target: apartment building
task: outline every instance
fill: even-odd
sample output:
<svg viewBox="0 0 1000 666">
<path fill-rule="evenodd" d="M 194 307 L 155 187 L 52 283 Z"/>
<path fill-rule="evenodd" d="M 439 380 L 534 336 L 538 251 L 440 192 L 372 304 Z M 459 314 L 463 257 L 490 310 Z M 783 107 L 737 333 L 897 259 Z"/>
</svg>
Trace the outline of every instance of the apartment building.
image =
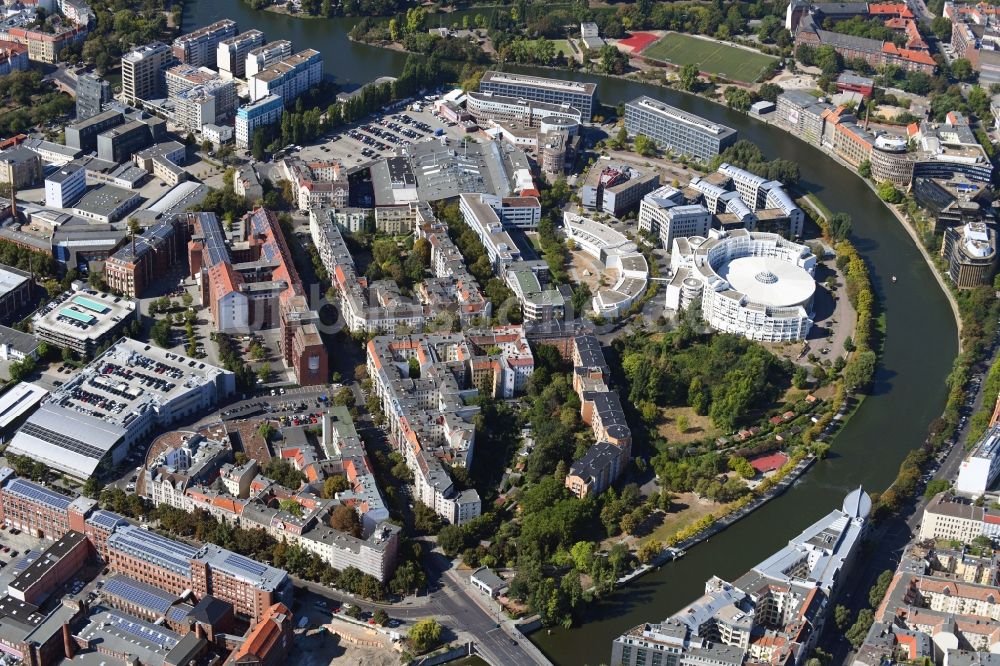
<svg viewBox="0 0 1000 666">
<path fill-rule="evenodd" d="M 712 223 L 712 216 L 705 207 L 699 204 L 693 205 L 686 204 L 683 194 L 678 190 L 668 185 L 660 187 L 645 195 L 640 204 L 638 219 L 639 230 L 651 234 L 659 239 L 663 248 L 671 248 L 675 237 L 707 236 Z"/>
<path fill-rule="evenodd" d="M 237 35 L 237 27 L 236 22 L 230 19 L 223 19 L 212 24 L 178 37 L 173 41 L 171 51 L 174 58 L 185 64 L 215 68 L 217 64 L 217 50 L 220 43 Z"/>
<path fill-rule="evenodd" d="M 252 29 L 230 38 L 226 39 L 218 43 L 216 58 L 219 73 L 223 79 L 244 79 L 246 72 L 246 58 L 251 51 L 264 45 L 264 35 L 260 30 Z"/>
<path fill-rule="evenodd" d="M 286 58 L 248 77 L 251 102 L 255 102 L 272 95 L 278 96 L 286 106 L 322 80 L 322 56 L 317 50 L 306 49 L 294 55 Z"/>
<path fill-rule="evenodd" d="M 136 48 L 122 56 L 122 99 L 126 104 L 135 105 L 144 100 L 162 98 L 166 96 L 164 72 L 173 57 L 171 49 L 159 41 Z"/>
<path fill-rule="evenodd" d="M 236 145 L 241 148 L 249 148 L 252 144 L 254 133 L 258 128 L 276 123 L 281 119 L 284 109 L 284 103 L 281 97 L 274 95 L 269 95 L 254 102 L 240 106 L 237 110 L 235 124 Z"/>
<path fill-rule="evenodd" d="M 250 50 L 245 58 L 244 67 L 245 76 L 247 80 L 276 63 L 292 56 L 292 46 L 289 40 L 276 40 Z"/>
</svg>

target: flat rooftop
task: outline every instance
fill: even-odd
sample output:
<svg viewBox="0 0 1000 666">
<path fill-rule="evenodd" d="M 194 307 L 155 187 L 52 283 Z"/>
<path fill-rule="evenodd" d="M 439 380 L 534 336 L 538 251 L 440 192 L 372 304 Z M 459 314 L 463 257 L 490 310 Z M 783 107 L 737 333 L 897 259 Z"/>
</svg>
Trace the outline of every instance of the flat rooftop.
<svg viewBox="0 0 1000 666">
<path fill-rule="evenodd" d="M 678 108 L 665 104 L 647 96 L 641 96 L 626 104 L 648 112 L 651 112 L 659 116 L 685 125 L 704 133 L 715 135 L 721 138 L 735 134 L 736 130 L 720 124 L 714 123 L 706 119 Z"/>
<path fill-rule="evenodd" d="M 483 74 L 481 83 L 494 83 L 512 85 L 520 85 L 538 88 L 543 88 L 567 93 L 582 94 L 592 96 L 596 93 L 596 84 L 587 82 L 579 82 L 559 79 L 555 79 L 519 74 L 508 72 L 502 72 L 490 70 Z"/>
<path fill-rule="evenodd" d="M 4 295 L 20 287 L 31 280 L 30 274 L 22 270 L 4 265 L 0 265 L 0 296 Z"/>
<path fill-rule="evenodd" d="M 32 326 L 36 333 L 43 331 L 62 337 L 80 340 L 98 340 L 111 332 L 124 321 L 133 317 L 135 313 L 136 303 L 131 299 L 91 290 L 65 292 L 34 315 L 32 319 Z"/>
<path fill-rule="evenodd" d="M 140 197 L 137 192 L 110 185 L 104 185 L 87 192 L 74 206 L 73 210 L 96 215 L 109 216 L 126 202 Z"/>
</svg>

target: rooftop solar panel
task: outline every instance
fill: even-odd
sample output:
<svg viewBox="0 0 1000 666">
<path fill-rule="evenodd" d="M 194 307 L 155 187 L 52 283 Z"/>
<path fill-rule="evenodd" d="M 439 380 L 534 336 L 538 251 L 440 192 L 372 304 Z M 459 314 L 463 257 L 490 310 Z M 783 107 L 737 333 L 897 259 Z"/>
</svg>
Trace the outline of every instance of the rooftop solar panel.
<svg viewBox="0 0 1000 666">
<path fill-rule="evenodd" d="M 230 553 L 225 557 L 224 562 L 228 565 L 237 569 L 241 569 L 250 573 L 257 577 L 261 576 L 267 571 L 267 567 L 251 559 L 238 555 L 234 553 Z"/>
<path fill-rule="evenodd" d="M 29 421 L 18 431 L 25 434 L 67 450 L 93 459 L 100 460 L 106 452 L 98 448 L 80 441 L 72 437 L 51 430 Z"/>
<path fill-rule="evenodd" d="M 103 593 L 109 596 L 116 597 L 124 601 L 150 610 L 159 615 L 164 615 L 176 600 L 174 596 L 166 592 L 132 579 L 126 576 L 117 575 L 107 580 L 103 588 Z"/>
<path fill-rule="evenodd" d="M 65 496 L 36 484 L 19 478 L 15 478 L 5 488 L 5 492 L 33 501 L 38 502 L 59 511 L 66 511 L 71 503 L 71 499 Z"/>
<path fill-rule="evenodd" d="M 133 556 L 150 563 L 186 576 L 190 576 L 190 562 L 198 550 L 187 545 L 145 530 L 132 526 L 127 526 L 115 532 L 108 540 L 108 547 L 120 550 Z"/>
<path fill-rule="evenodd" d="M 174 633 L 140 621 L 132 620 L 114 613 L 109 613 L 110 623 L 120 630 L 168 650 L 176 646 L 179 641 L 179 636 Z"/>
<path fill-rule="evenodd" d="M 114 513 L 102 510 L 98 510 L 88 517 L 87 522 L 103 528 L 109 530 L 120 524 L 125 524 L 124 518 Z"/>
</svg>

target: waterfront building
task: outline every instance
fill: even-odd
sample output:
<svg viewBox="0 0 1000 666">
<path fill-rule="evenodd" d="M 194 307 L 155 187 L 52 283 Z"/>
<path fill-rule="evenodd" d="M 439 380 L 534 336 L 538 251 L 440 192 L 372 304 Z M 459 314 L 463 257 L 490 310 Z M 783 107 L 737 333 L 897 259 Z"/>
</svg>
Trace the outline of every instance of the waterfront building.
<svg viewBox="0 0 1000 666">
<path fill-rule="evenodd" d="M 912 181 L 917 154 L 908 150 L 908 143 L 906 138 L 882 134 L 876 137 L 870 156 L 871 176 L 873 181 L 880 183 L 888 181 L 901 188 L 908 188 Z"/>
<path fill-rule="evenodd" d="M 292 46 L 289 40 L 276 40 L 251 50 L 247 54 L 244 64 L 244 74 L 248 80 L 259 72 L 278 62 L 292 56 Z"/>
<path fill-rule="evenodd" d="M 647 96 L 641 96 L 625 104 L 625 127 L 629 136 L 643 135 L 653 140 L 662 148 L 703 161 L 707 162 L 738 140 L 736 130 L 710 121 L 672 106 L 665 104 Z"/>
<path fill-rule="evenodd" d="M 986 284 L 991 284 L 997 263 L 997 234 L 994 228 L 981 221 L 976 221 L 957 227 L 945 228 L 941 255 L 948 263 L 948 276 L 959 289 L 970 289 Z"/>
<path fill-rule="evenodd" d="M 812 325 L 811 308 L 816 286 L 813 276 L 816 259 L 809 247 L 786 240 L 776 234 L 738 229 L 730 232 L 712 231 L 707 239 L 700 237 L 678 238 L 673 241 L 670 266 L 673 276 L 667 286 L 666 306 L 675 310 L 684 309 L 700 294 L 703 319 L 714 329 L 746 337 L 753 340 L 775 342 L 805 339 Z"/>
<path fill-rule="evenodd" d="M 589 122 L 592 117 L 597 85 L 593 83 L 562 80 L 491 70 L 484 73 L 480 82 L 479 93 L 493 93 L 500 96 L 519 98 L 532 101 L 558 105 L 567 105 L 578 110 L 584 121 Z"/>
<path fill-rule="evenodd" d="M 822 102 L 812 95 L 802 90 L 790 90 L 782 93 L 777 97 L 775 118 L 783 128 L 807 142 L 818 147 L 822 141 L 824 123 L 823 114 L 827 111 L 835 109 L 830 103 Z"/>
<path fill-rule="evenodd" d="M 580 110 L 566 103 L 558 104 L 530 100 L 523 97 L 512 97 L 486 92 L 468 92 L 466 96 L 466 109 L 478 123 L 483 124 L 487 121 L 493 121 L 507 123 L 519 123 L 527 127 L 537 127 L 545 118 L 559 118 L 568 120 L 579 126 L 585 119 Z"/>
<path fill-rule="evenodd" d="M 223 79 L 243 79 L 246 73 L 246 59 L 250 51 L 264 45 L 264 35 L 260 30 L 252 29 L 230 38 L 222 41 L 218 44 L 216 59 L 219 73 Z"/>
<path fill-rule="evenodd" d="M 217 49 L 220 42 L 235 37 L 237 33 L 237 23 L 230 19 L 223 19 L 212 24 L 178 37 L 173 42 L 171 50 L 173 57 L 182 63 L 197 66 L 205 66 L 215 68 L 217 64 Z"/>
<path fill-rule="evenodd" d="M 961 464 L 955 487 L 956 492 L 977 498 L 983 495 L 995 481 L 1000 470 L 1000 427 L 991 427 L 975 444 Z"/>
<path fill-rule="evenodd" d="M 797 655 L 808 655 L 816 644 L 842 584 L 848 577 L 858 554 L 872 505 L 869 496 L 859 488 L 846 496 L 841 508 L 831 512 L 803 531 L 784 547 L 731 583 L 714 576 L 706 582 L 704 595 L 662 622 L 640 624 L 614 640 L 612 646 L 610 666 L 638 666 L 658 663 L 697 666 L 739 666 L 745 663 L 798 663 Z"/>
<path fill-rule="evenodd" d="M 284 104 L 288 104 L 317 84 L 322 80 L 322 56 L 317 50 L 306 49 L 294 55 L 284 59 L 253 75 L 248 78 L 251 102 L 255 102 L 272 95 L 279 97 Z"/>
<path fill-rule="evenodd" d="M 981 505 L 970 498 L 944 491 L 935 496 L 925 507 L 921 520 L 918 536 L 920 540 L 954 540 L 964 543 L 972 543 L 977 537 L 986 536 L 994 540 L 1000 537 L 1000 511 L 986 505 Z M 966 479 L 971 482 L 971 478 Z"/>
</svg>

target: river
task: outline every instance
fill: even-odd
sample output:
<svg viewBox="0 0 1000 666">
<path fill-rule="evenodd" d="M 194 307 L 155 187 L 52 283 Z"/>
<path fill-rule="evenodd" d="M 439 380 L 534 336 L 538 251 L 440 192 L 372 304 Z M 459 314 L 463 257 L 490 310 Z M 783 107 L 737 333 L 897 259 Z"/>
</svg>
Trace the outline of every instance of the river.
<svg viewBox="0 0 1000 666">
<path fill-rule="evenodd" d="M 596 664 L 608 661 L 612 639 L 635 624 L 663 619 L 703 592 L 704 581 L 714 574 L 731 580 L 764 558 L 820 516 L 839 506 L 846 492 L 860 485 L 877 491 L 885 488 L 893 479 L 905 454 L 923 441 L 928 423 L 942 412 L 947 392 L 944 382 L 957 352 L 956 326 L 947 300 L 910 236 L 859 178 L 817 149 L 780 130 L 697 97 L 644 84 L 591 75 L 549 72 L 550 76 L 597 81 L 600 100 L 610 105 L 646 94 L 739 130 L 740 136 L 757 144 L 769 158 L 784 158 L 800 164 L 802 187 L 818 195 L 831 209 L 851 214 L 854 222 L 853 241 L 870 266 L 876 292 L 885 309 L 887 338 L 875 388 L 834 442 L 830 457 L 818 463 L 788 492 L 729 529 L 689 551 L 686 557 L 642 578 L 591 607 L 581 627 L 537 633 L 531 638 L 556 663 L 562 665 Z M 346 36 L 352 20 L 303 20 L 249 9 L 239 0 L 190 0 L 183 17 L 186 30 L 229 16 L 237 21 L 241 30 L 258 27 L 270 39 L 290 39 L 296 49 L 312 46 L 323 53 L 326 71 L 348 89 L 379 76 L 397 74 L 405 59 L 404 54 L 351 43 Z"/>
</svg>

